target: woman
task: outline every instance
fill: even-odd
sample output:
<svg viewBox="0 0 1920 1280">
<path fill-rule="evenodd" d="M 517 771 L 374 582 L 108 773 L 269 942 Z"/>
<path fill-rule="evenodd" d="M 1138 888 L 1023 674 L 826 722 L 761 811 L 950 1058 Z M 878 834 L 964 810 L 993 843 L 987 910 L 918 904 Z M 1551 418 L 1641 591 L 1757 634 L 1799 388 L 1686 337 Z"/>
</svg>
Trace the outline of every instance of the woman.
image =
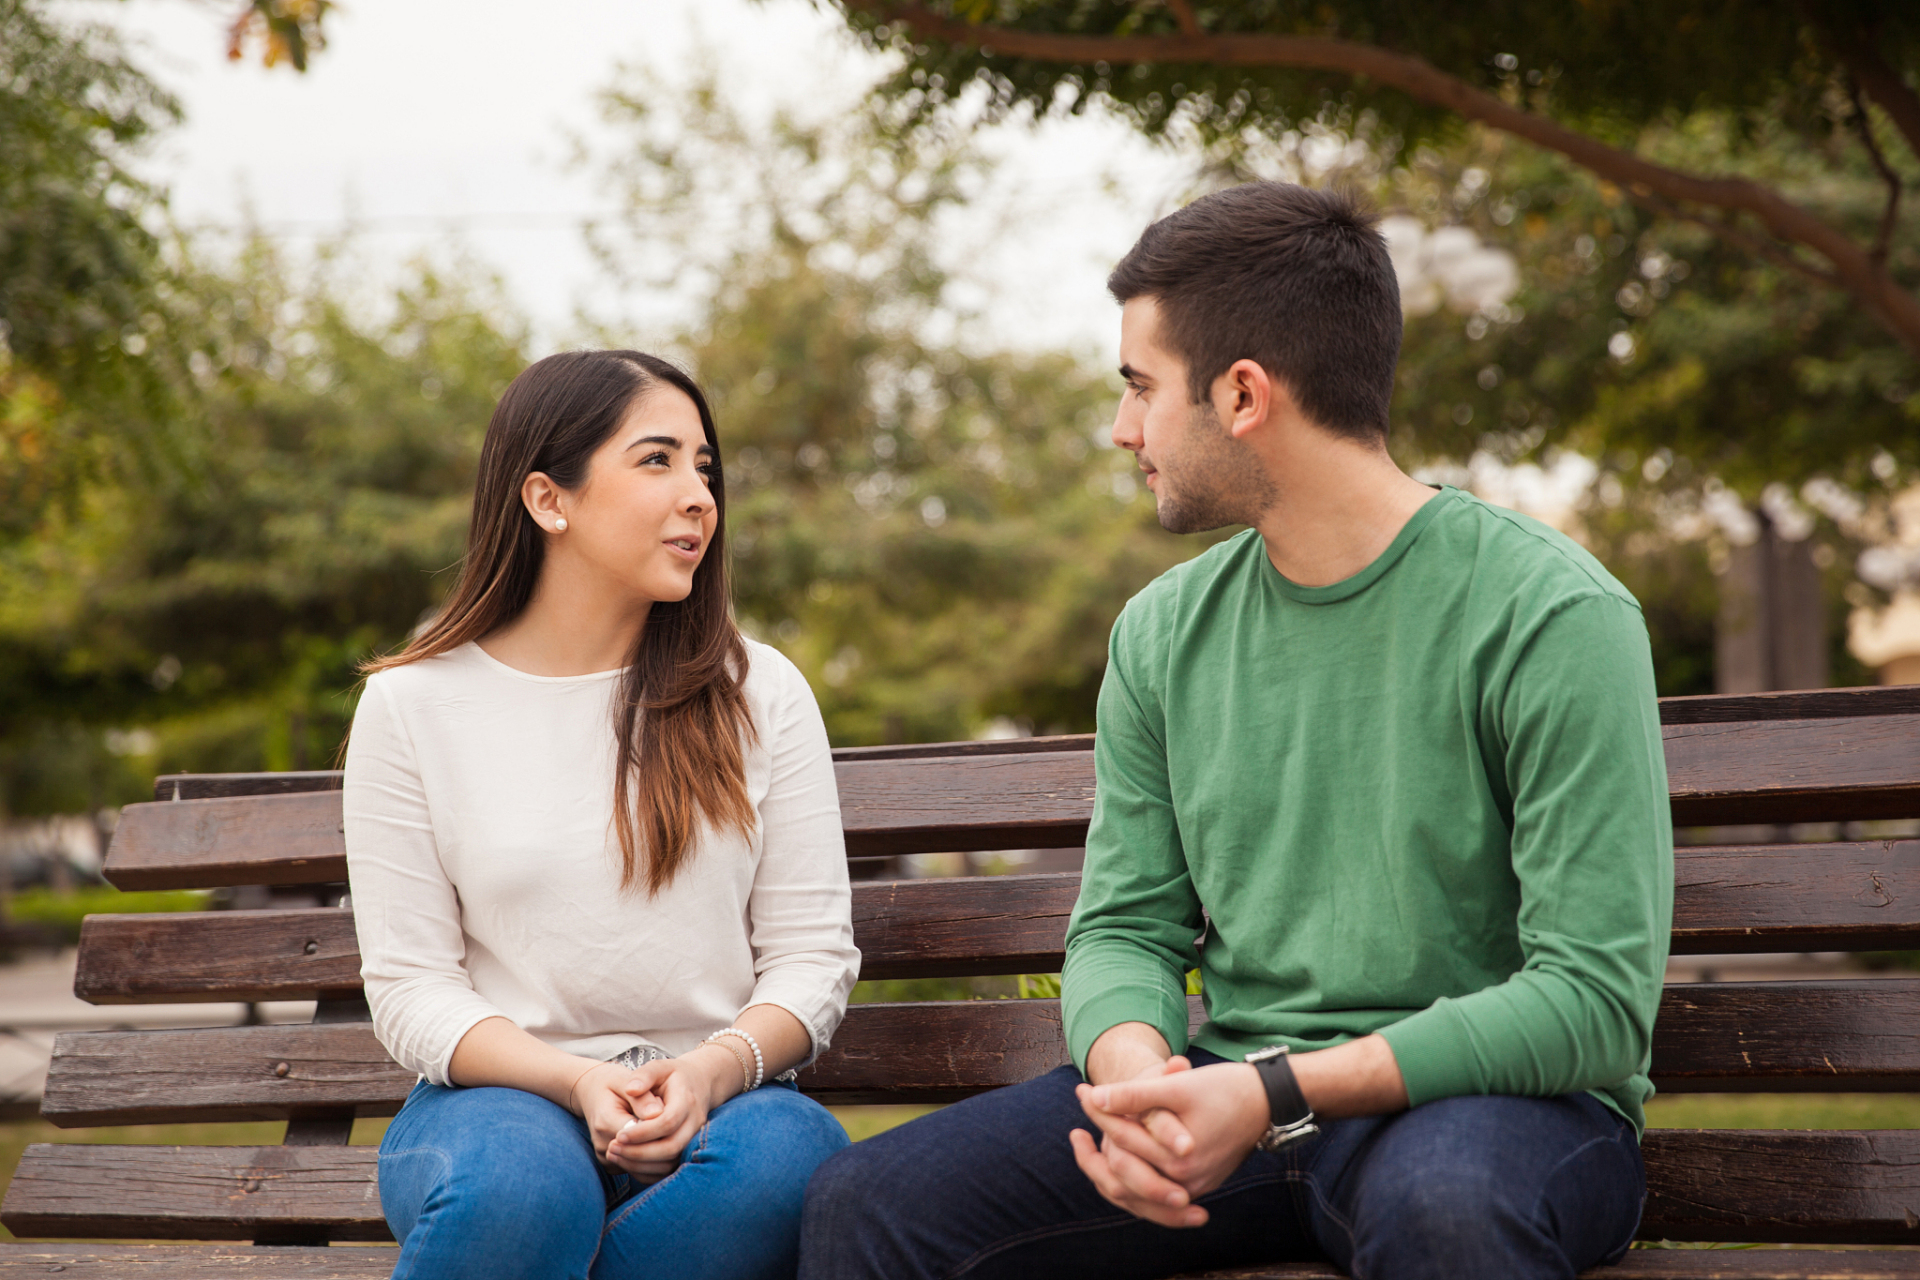
<svg viewBox="0 0 1920 1280">
<path fill-rule="evenodd" d="M 858 971 L 837 796 L 825 730 L 805 679 L 777 651 L 742 639 L 731 619 L 724 563 L 724 494 L 711 412 L 695 383 L 668 363 L 634 351 L 553 355 L 524 370 L 499 401 L 482 449 L 464 570 L 446 606 L 401 654 L 372 663 L 347 750 L 344 804 L 352 897 L 375 1030 L 393 1057 L 422 1076 L 381 1144 L 379 1181 L 383 1212 L 402 1247 L 396 1277 L 791 1277 L 804 1189 L 813 1168 L 848 1141 L 836 1121 L 789 1082 L 829 1041 Z"/>
</svg>

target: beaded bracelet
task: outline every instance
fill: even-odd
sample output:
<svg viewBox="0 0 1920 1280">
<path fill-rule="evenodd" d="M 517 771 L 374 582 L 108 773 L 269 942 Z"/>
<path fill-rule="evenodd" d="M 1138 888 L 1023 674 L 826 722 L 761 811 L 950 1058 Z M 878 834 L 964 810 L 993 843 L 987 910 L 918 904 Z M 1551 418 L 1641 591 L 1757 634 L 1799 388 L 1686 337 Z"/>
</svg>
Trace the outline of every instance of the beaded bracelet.
<svg viewBox="0 0 1920 1280">
<path fill-rule="evenodd" d="M 759 1088 L 765 1080 L 764 1061 L 761 1049 L 756 1039 L 748 1032 L 733 1025 L 711 1034 L 703 1043 L 716 1041 L 723 1037 L 731 1036 L 740 1039 L 752 1050 L 755 1066 L 754 1077 L 751 1084 L 746 1086 L 746 1092 Z"/>
</svg>

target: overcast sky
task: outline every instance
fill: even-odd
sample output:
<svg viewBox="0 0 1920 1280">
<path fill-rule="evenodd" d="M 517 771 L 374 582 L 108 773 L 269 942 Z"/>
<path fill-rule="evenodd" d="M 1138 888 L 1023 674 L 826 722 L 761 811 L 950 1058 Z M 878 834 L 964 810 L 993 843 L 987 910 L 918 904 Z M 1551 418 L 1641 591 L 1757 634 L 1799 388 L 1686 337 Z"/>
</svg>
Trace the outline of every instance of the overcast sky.
<svg viewBox="0 0 1920 1280">
<path fill-rule="evenodd" d="M 376 280 L 421 251 L 466 251 L 504 276 L 513 300 L 534 320 L 543 347 L 567 339 L 577 306 L 638 318 L 663 313 L 663 298 L 610 297 L 584 247 L 577 220 L 609 211 L 588 173 L 568 171 L 572 136 L 605 145 L 615 137 L 597 121 L 592 100 L 623 61 L 671 67 L 702 41 L 717 53 L 725 85 L 752 111 L 780 102 L 804 107 L 868 82 L 882 64 L 850 43 L 834 17 L 801 0 L 344 0 L 329 18 L 329 44 L 305 75 L 224 58 L 224 29 L 235 0 L 65 0 L 66 11 L 113 24 L 134 39 L 140 62 L 183 101 L 188 120 L 156 149 L 145 168 L 171 189 L 176 216 L 188 224 L 238 225 L 247 209 L 280 240 L 301 248 L 353 221 Z M 1117 313 L 1102 291 L 1103 276 L 1148 219 L 1167 210 L 1183 185 L 1184 163 L 1109 120 L 995 129 L 983 141 L 1003 159 L 988 218 L 1015 208 L 1019 233 L 956 264 L 985 287 L 980 305 L 1001 345 L 1073 346 L 1106 361 L 1117 337 Z"/>
</svg>

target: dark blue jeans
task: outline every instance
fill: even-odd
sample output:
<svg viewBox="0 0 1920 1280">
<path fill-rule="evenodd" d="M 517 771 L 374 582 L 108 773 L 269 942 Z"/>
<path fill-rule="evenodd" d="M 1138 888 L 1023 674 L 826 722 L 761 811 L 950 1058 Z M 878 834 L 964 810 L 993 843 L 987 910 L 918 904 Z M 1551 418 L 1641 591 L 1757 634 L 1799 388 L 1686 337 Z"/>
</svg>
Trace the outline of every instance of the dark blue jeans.
<svg viewBox="0 0 1920 1280">
<path fill-rule="evenodd" d="M 1164 1228 L 1133 1217 L 1102 1199 L 1074 1162 L 1067 1135 L 1072 1128 L 1092 1129 L 1073 1094 L 1079 1072 L 1065 1066 L 1032 1082 L 981 1095 L 842 1151 L 820 1167 L 808 1187 L 801 1246 L 801 1280 L 890 1280 L 1010 1277 L 1155 1278 L 1219 1268 L 1298 1260 L 1329 1260 L 1359 1280 L 1566 1278 L 1624 1254 L 1637 1227 L 1646 1182 L 1633 1128 L 1586 1093 L 1550 1098 L 1462 1097 L 1436 1101 L 1394 1116 L 1325 1122 L 1322 1134 L 1274 1155 L 1255 1151 L 1220 1188 L 1199 1200 L 1211 1213 L 1207 1226 L 1188 1230 Z M 1222 1059 L 1197 1049 L 1190 1055 L 1196 1067 Z"/>
</svg>

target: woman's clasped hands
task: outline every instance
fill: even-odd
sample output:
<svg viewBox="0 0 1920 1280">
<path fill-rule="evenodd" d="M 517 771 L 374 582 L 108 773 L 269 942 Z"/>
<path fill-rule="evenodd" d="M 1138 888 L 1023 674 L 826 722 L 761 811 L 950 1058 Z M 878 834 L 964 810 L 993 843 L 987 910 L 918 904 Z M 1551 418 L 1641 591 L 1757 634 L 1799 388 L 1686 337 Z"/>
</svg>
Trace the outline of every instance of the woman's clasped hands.
<svg viewBox="0 0 1920 1280">
<path fill-rule="evenodd" d="M 664 1179 L 678 1168 L 689 1143 L 706 1122 L 709 1112 L 737 1091 L 742 1083 L 736 1059 L 724 1050 L 705 1048 L 676 1059 L 658 1059 L 633 1070 L 612 1062 L 590 1068 L 575 1087 L 575 1103 L 588 1126 L 595 1152 L 604 1162 L 647 1184 Z"/>
</svg>

